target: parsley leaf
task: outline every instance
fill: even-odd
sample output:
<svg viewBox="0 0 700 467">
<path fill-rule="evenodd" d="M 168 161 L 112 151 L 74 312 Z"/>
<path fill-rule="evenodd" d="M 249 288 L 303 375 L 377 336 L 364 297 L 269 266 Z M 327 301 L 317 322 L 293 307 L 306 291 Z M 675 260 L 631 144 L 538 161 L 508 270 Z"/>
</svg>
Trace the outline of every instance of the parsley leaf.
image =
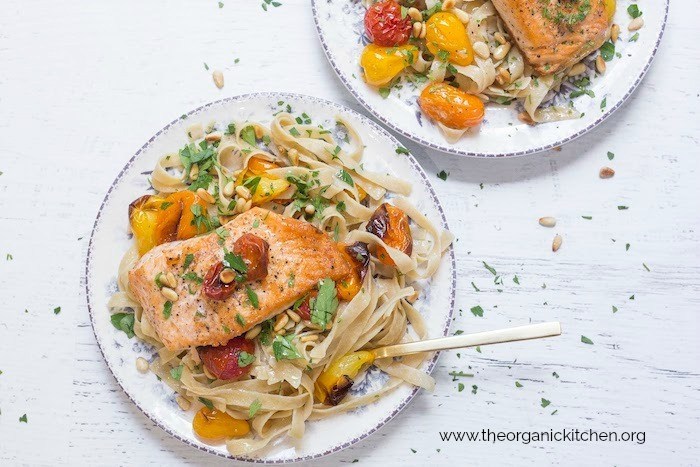
<svg viewBox="0 0 700 467">
<path fill-rule="evenodd" d="M 181 377 L 183 371 L 184 365 L 179 365 L 179 366 L 171 368 L 170 371 L 170 376 L 174 379 L 178 381 L 182 378 Z"/>
<path fill-rule="evenodd" d="M 290 334 L 286 336 L 277 335 L 272 344 L 274 355 L 276 360 L 293 359 L 301 358 L 301 355 L 292 342 L 295 336 L 296 335 Z"/>
<path fill-rule="evenodd" d="M 214 408 L 212 401 L 208 399 L 201 397 L 199 397 L 198 400 L 208 408 L 211 410 L 215 409 Z"/>
<path fill-rule="evenodd" d="M 615 45 L 608 39 L 600 48 L 600 54 L 604 61 L 609 62 L 614 58 L 615 54 Z"/>
<path fill-rule="evenodd" d="M 223 265 L 227 268 L 232 269 L 241 274 L 246 274 L 248 270 L 247 265 L 241 256 L 234 253 L 227 251 L 224 247 L 224 252 Z"/>
<path fill-rule="evenodd" d="M 256 359 L 255 355 L 249 353 L 245 351 L 241 351 L 238 356 L 238 363 L 239 367 L 246 367 L 252 364 Z"/>
<path fill-rule="evenodd" d="M 254 126 L 247 126 L 241 130 L 240 136 L 242 140 L 252 146 L 257 146 L 255 131 Z"/>
<path fill-rule="evenodd" d="M 397 155 L 398 154 L 402 154 L 409 155 L 409 151 L 406 148 L 402 147 L 397 147 L 395 151 Z"/>
<path fill-rule="evenodd" d="M 164 319 L 168 319 L 171 315 L 172 307 L 172 302 L 170 301 L 166 301 L 163 308 L 163 315 Z"/>
<path fill-rule="evenodd" d="M 474 316 L 483 317 L 483 308 L 480 306 L 474 306 L 476 307 L 472 307 L 470 310 Z"/>
<path fill-rule="evenodd" d="M 243 316 L 239 313 L 237 313 L 235 319 L 238 324 L 244 327 L 246 326 L 246 322 Z"/>
<path fill-rule="evenodd" d="M 582 335 L 581 336 L 581 342 L 586 344 L 593 345 L 593 341 L 587 337 Z"/>
<path fill-rule="evenodd" d="M 335 282 L 331 278 L 326 278 L 319 283 L 319 291 L 317 297 L 311 299 L 310 303 L 311 307 L 311 322 L 324 328 L 331 319 L 338 306 L 338 300 L 336 294 Z"/>
<path fill-rule="evenodd" d="M 437 177 L 444 181 L 446 181 L 449 175 L 449 173 L 444 171 L 445 170 L 441 170 L 438 174 L 437 172 Z"/>
<path fill-rule="evenodd" d="M 250 301 L 252 306 L 257 309 L 258 307 L 259 309 L 259 302 L 258 297 L 255 291 L 250 288 L 250 286 L 246 285 L 246 293 Z"/>
<path fill-rule="evenodd" d="M 354 183 L 352 178 L 348 172 L 341 168 L 337 175 L 338 178 L 343 181 L 347 184 L 352 187 L 354 187 Z"/>
<path fill-rule="evenodd" d="M 20 417 L 19 418 L 19 422 L 29 423 L 28 422 L 27 415 L 25 414 Z"/>
<path fill-rule="evenodd" d="M 132 313 L 117 313 L 112 315 L 110 319 L 113 326 L 117 329 L 125 332 L 129 339 L 135 335 L 133 330 L 134 326 L 135 318 Z"/>
<path fill-rule="evenodd" d="M 550 405 L 551 403 L 550 401 L 544 398 L 541 398 L 541 407 L 545 408 L 546 407 Z"/>
<path fill-rule="evenodd" d="M 262 405 L 259 399 L 257 399 L 251 403 L 249 407 L 249 418 L 253 418 L 260 409 Z"/>
<path fill-rule="evenodd" d="M 637 4 L 632 4 L 628 6 L 627 11 L 630 15 L 632 18 L 636 18 L 642 15 L 642 13 L 639 9 Z"/>
</svg>

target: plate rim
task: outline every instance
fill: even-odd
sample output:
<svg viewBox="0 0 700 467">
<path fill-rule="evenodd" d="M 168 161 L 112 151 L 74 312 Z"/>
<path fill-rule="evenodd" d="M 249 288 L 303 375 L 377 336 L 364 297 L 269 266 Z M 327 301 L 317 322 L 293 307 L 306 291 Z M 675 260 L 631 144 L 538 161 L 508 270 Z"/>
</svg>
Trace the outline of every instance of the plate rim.
<svg viewBox="0 0 700 467">
<path fill-rule="evenodd" d="M 446 153 L 463 157 L 478 158 L 496 158 L 519 157 L 543 152 L 568 143 L 586 134 L 601 124 L 625 103 L 638 87 L 644 77 L 647 73 L 656 55 L 665 31 L 669 12 L 670 0 L 665 0 L 664 15 L 659 34 L 649 57 L 641 72 L 627 91 L 614 106 L 607 108 L 600 117 L 586 127 L 565 138 L 543 146 L 512 152 L 497 152 L 491 153 L 462 150 L 445 144 L 436 144 L 412 133 L 402 130 L 400 126 L 393 123 L 360 96 L 351 85 L 343 76 L 331 54 L 320 27 L 320 20 L 317 8 L 317 3 L 322 0 L 311 0 L 312 14 L 316 31 L 324 53 L 336 76 L 355 99 L 375 118 L 391 130 L 425 147 Z"/>
<path fill-rule="evenodd" d="M 402 399 L 395 409 L 370 429 L 349 441 L 335 445 L 325 451 L 314 454 L 286 459 L 271 459 L 242 456 L 236 456 L 218 451 L 203 443 L 194 443 L 175 432 L 159 421 L 157 417 L 139 404 L 117 375 L 105 353 L 105 347 L 97 331 L 91 298 L 90 272 L 95 234 L 105 206 L 113 191 L 136 160 L 158 137 L 182 120 L 182 116 L 170 122 L 148 139 L 129 159 L 112 182 L 100 205 L 91 230 L 83 274 L 87 307 L 92 330 L 103 360 L 112 376 L 127 397 L 150 421 L 172 437 L 201 451 L 224 458 L 245 462 L 260 464 L 287 464 L 308 461 L 328 456 L 356 444 L 379 430 L 406 408 L 422 388 L 414 387 L 410 393 Z M 353 116 L 398 146 L 404 146 L 397 138 L 370 118 L 341 104 L 321 98 L 298 93 L 269 91 L 239 94 L 203 104 L 183 114 L 188 118 L 203 111 L 212 106 L 252 100 L 256 98 L 299 99 L 334 108 L 343 113 Z M 444 336 L 448 335 L 454 316 L 456 296 L 456 258 L 453 243 L 445 253 L 451 268 L 449 310 L 442 325 L 442 332 Z M 444 209 L 425 171 L 415 157 L 409 150 L 408 159 L 410 164 L 416 170 L 436 207 L 442 223 L 442 227 L 449 230 Z M 430 375 L 436 366 L 441 352 L 437 352 L 428 362 L 427 371 Z"/>
</svg>

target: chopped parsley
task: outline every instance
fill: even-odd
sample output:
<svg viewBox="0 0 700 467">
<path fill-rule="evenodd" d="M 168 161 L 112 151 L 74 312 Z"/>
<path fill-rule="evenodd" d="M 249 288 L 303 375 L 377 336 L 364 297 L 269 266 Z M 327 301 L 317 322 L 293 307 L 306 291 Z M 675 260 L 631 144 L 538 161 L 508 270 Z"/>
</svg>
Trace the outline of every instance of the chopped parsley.
<svg viewBox="0 0 700 467">
<path fill-rule="evenodd" d="M 185 260 L 183 264 L 183 270 L 187 270 L 188 268 L 192 263 L 194 259 L 194 255 L 192 254 L 187 254 L 185 258 Z M 160 272 L 159 275 L 161 274 Z"/>
<path fill-rule="evenodd" d="M 227 251 L 224 247 L 224 254 L 223 263 L 224 267 L 232 269 L 242 275 L 246 274 L 248 270 L 247 265 L 241 256 L 234 253 Z"/>
<path fill-rule="evenodd" d="M 256 146 L 257 144 L 254 126 L 247 126 L 241 130 L 240 136 L 242 140 L 249 144 L 251 146 Z"/>
<path fill-rule="evenodd" d="M 464 385 L 464 384 L 460 382 L 459 384 L 458 382 L 458 392 L 462 392 L 463 391 L 465 386 Z"/>
<path fill-rule="evenodd" d="M 181 377 L 183 371 L 184 365 L 179 365 L 179 366 L 171 368 L 170 371 L 170 376 L 174 379 L 178 381 L 182 378 Z"/>
<path fill-rule="evenodd" d="M 338 300 L 336 294 L 335 282 L 331 278 L 327 278 L 319 282 L 319 291 L 317 297 L 310 299 L 311 315 L 311 322 L 325 329 L 325 328 L 335 312 L 338 306 Z"/>
<path fill-rule="evenodd" d="M 637 4 L 632 4 L 628 6 L 627 11 L 632 18 L 636 18 L 640 16 L 642 16 L 642 12 L 639 9 Z"/>
<path fill-rule="evenodd" d="M 523 385 L 518 381 L 516 381 L 515 384 L 515 386 L 519 388 L 523 387 Z"/>
<path fill-rule="evenodd" d="M 604 61 L 609 62 L 614 58 L 615 54 L 615 45 L 608 39 L 600 48 L 600 54 Z"/>
<path fill-rule="evenodd" d="M 201 397 L 199 397 L 198 400 L 209 409 L 211 410 L 215 409 L 214 408 L 212 401 L 208 399 Z"/>
<path fill-rule="evenodd" d="M 354 187 L 354 183 L 352 178 L 348 172 L 343 169 L 340 169 L 336 176 L 341 180 L 347 184 L 352 187 Z"/>
<path fill-rule="evenodd" d="M 581 336 L 581 342 L 586 344 L 593 345 L 593 341 L 587 337 L 582 335 Z"/>
<path fill-rule="evenodd" d="M 60 314 L 61 310 L 61 307 L 59 306 L 57 307 L 55 307 L 53 311 L 55 315 L 56 315 Z"/>
<path fill-rule="evenodd" d="M 259 308 L 259 300 L 257 295 L 256 292 L 247 285 L 246 286 L 246 293 L 251 304 L 255 309 Z"/>
<path fill-rule="evenodd" d="M 163 308 L 163 315 L 164 319 L 168 319 L 171 315 L 172 309 L 172 302 L 170 301 L 166 301 Z"/>
<path fill-rule="evenodd" d="M 444 181 L 446 181 L 449 175 L 449 173 L 443 170 L 441 170 L 438 174 L 437 172 L 437 177 Z"/>
<path fill-rule="evenodd" d="M 295 128 L 297 127 L 291 127 L 289 131 L 290 134 L 296 137 L 299 137 L 300 135 L 299 131 Z"/>
<path fill-rule="evenodd" d="M 607 156 L 609 160 L 613 160 L 615 156 L 615 154 L 609 151 L 607 152 Z"/>
<path fill-rule="evenodd" d="M 204 283 L 203 282 L 203 278 L 202 278 L 196 273 L 192 271 L 191 271 L 182 275 L 181 277 L 186 280 L 194 282 L 198 284 Z"/>
<path fill-rule="evenodd" d="M 131 339 L 134 335 L 134 326 L 135 318 L 132 313 L 116 313 L 111 316 L 110 320 L 113 326 L 117 329 L 122 331 Z"/>
<path fill-rule="evenodd" d="M 251 403 L 249 407 L 249 418 L 253 418 L 255 416 L 262 406 L 262 405 L 259 399 L 257 399 Z"/>
<path fill-rule="evenodd" d="M 404 147 L 403 147 L 400 146 L 395 149 L 396 154 L 400 154 L 409 155 L 409 151 Z"/>
<path fill-rule="evenodd" d="M 226 238 L 230 236 L 230 232 L 224 228 L 220 227 L 215 230 L 215 232 L 219 238 L 217 241 L 219 245 L 223 245 L 225 241 Z"/>
<path fill-rule="evenodd" d="M 24 414 L 20 417 L 19 418 L 19 422 L 28 423 L 27 415 L 25 414 Z"/>
<path fill-rule="evenodd" d="M 246 322 L 243 316 L 239 313 L 237 313 L 235 319 L 238 324 L 244 327 L 246 326 Z"/>
<path fill-rule="evenodd" d="M 634 32 L 636 33 L 634 34 L 629 38 L 628 42 L 635 42 L 637 41 L 639 37 L 639 33 L 638 32 Z"/>
<path fill-rule="evenodd" d="M 276 360 L 278 361 L 288 359 L 292 360 L 302 357 L 295 346 L 292 342 L 295 336 L 292 334 L 286 336 L 277 335 L 272 344 L 273 352 Z"/>
<path fill-rule="evenodd" d="M 544 398 L 541 398 L 541 407 L 545 408 L 551 404 L 552 403 L 548 400 Z"/>
<path fill-rule="evenodd" d="M 345 212 L 346 210 L 346 205 L 344 201 L 339 201 L 336 206 L 336 210 L 341 213 Z"/>
<path fill-rule="evenodd" d="M 620 205 L 618 205 L 617 208 L 619 210 L 628 210 L 629 208 L 628 206 Z"/>
<path fill-rule="evenodd" d="M 462 371 L 452 371 L 447 374 L 453 377 L 452 381 L 457 381 L 457 378 L 464 377 L 472 377 L 475 375 L 468 373 L 466 373 Z"/>
<path fill-rule="evenodd" d="M 238 356 L 238 363 L 239 367 L 246 367 L 252 364 L 256 359 L 255 355 L 249 353 L 245 351 L 241 351 Z"/>
<path fill-rule="evenodd" d="M 475 316 L 482 317 L 484 312 L 482 307 L 477 305 L 478 306 L 473 307 L 470 309 L 471 313 Z"/>
</svg>

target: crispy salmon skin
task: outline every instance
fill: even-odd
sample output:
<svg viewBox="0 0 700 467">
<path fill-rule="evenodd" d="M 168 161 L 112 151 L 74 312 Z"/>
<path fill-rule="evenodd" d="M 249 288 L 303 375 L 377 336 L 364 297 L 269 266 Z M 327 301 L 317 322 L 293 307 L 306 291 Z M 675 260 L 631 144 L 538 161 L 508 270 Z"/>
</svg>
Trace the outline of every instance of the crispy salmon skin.
<svg viewBox="0 0 700 467">
<path fill-rule="evenodd" d="M 613 0 L 491 0 L 510 34 L 528 62 L 539 75 L 548 75 L 562 71 L 578 62 L 587 55 L 599 48 L 608 37 L 611 19 L 610 4 L 614 5 Z"/>
<path fill-rule="evenodd" d="M 350 264 L 341 253 L 336 243 L 325 234 L 307 222 L 284 217 L 260 208 L 253 208 L 230 221 L 215 232 L 187 240 L 163 244 L 154 248 L 143 256 L 129 273 L 130 289 L 143 308 L 143 316 L 153 327 L 158 336 L 168 349 L 175 350 L 204 345 L 221 345 L 284 310 L 315 287 L 320 280 L 330 278 L 337 281 L 349 275 L 352 270 Z M 268 275 L 261 280 L 240 284 L 234 294 L 223 300 L 214 300 L 203 294 L 201 282 L 211 268 L 222 261 L 225 249 L 232 251 L 234 242 L 246 232 L 263 238 L 269 245 Z M 172 272 L 178 280 L 175 289 L 178 295 L 169 311 L 164 297 L 155 279 L 158 274 Z M 258 308 L 252 303 L 251 296 L 257 297 Z"/>
</svg>

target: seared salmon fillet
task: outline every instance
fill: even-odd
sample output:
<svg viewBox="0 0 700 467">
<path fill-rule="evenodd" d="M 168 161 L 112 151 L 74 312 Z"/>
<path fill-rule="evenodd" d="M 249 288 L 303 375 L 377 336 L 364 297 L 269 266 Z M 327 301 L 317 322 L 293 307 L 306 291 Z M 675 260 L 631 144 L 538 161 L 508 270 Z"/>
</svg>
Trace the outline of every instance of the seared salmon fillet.
<svg viewBox="0 0 700 467">
<path fill-rule="evenodd" d="M 214 232 L 187 240 L 159 245 L 146 253 L 129 273 L 130 289 L 142 306 L 144 318 L 148 320 L 165 346 L 171 350 L 207 345 L 222 345 L 263 321 L 286 309 L 316 286 L 321 279 L 330 278 L 336 281 L 348 276 L 352 270 L 352 266 L 329 236 L 306 222 L 281 216 L 260 208 L 253 208 L 235 218 Z M 203 294 L 201 281 L 211 269 L 222 261 L 225 249 L 232 252 L 235 240 L 247 233 L 253 234 L 268 242 L 268 275 L 261 280 L 239 284 L 235 292 L 225 300 L 214 300 Z M 171 271 L 177 279 L 177 285 L 174 289 L 178 295 L 169 312 L 165 309 L 167 301 L 155 280 L 159 273 L 166 274 Z M 253 305 L 250 295 L 257 296 L 258 306 Z"/>
<path fill-rule="evenodd" d="M 528 62 L 539 75 L 547 75 L 559 72 L 575 64 L 602 45 L 609 35 L 611 15 L 609 4 L 606 12 L 606 4 L 612 0 L 491 0 L 510 34 Z"/>
</svg>

